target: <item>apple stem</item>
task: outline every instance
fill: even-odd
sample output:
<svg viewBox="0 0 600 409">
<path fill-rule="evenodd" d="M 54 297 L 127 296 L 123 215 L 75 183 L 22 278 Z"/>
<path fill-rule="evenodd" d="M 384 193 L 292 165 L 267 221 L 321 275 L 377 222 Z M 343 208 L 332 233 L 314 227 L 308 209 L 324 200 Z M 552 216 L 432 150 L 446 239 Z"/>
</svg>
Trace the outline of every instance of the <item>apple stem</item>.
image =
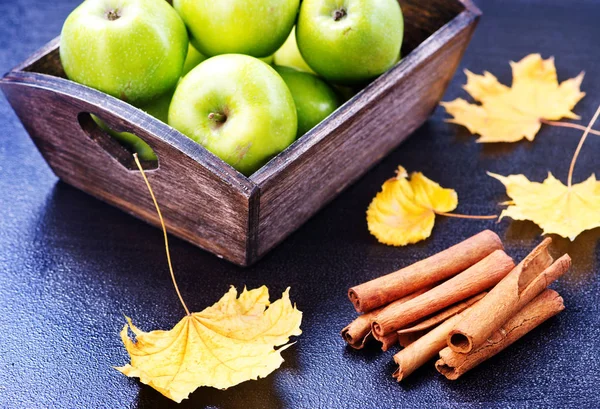
<svg viewBox="0 0 600 409">
<path fill-rule="evenodd" d="M 120 18 L 120 13 L 118 9 L 111 9 L 106 12 L 106 18 L 110 21 L 114 21 Z"/>
<path fill-rule="evenodd" d="M 340 9 L 338 9 L 333 12 L 333 19 L 336 21 L 338 21 L 345 17 L 347 14 L 346 10 L 342 8 Z"/>
<path fill-rule="evenodd" d="M 208 115 L 208 119 L 217 123 L 223 123 L 225 122 L 227 118 L 225 114 L 212 112 Z"/>
</svg>

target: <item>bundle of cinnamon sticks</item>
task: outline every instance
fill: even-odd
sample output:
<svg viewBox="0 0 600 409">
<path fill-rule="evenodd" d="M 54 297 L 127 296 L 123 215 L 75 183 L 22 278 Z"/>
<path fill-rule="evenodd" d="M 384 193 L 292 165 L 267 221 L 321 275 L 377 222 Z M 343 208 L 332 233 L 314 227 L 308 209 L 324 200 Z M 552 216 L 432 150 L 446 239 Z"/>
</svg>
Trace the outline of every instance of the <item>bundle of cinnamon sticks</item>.
<svg viewBox="0 0 600 409">
<path fill-rule="evenodd" d="M 453 380 L 510 345 L 546 320 L 564 309 L 563 300 L 559 294 L 546 287 L 569 270 L 571 259 L 567 253 L 555 261 L 547 251 L 552 239 L 547 238 L 516 266 L 511 258 L 504 252 L 501 240 L 495 233 L 486 230 L 435 255 L 392 273 L 351 288 L 348 294 L 357 311 L 362 314 L 342 330 L 342 337 L 352 348 L 361 349 L 370 338 L 380 341 L 384 351 L 397 344 L 405 348 L 393 356 L 399 367 L 392 375 L 399 381 L 439 354 L 435 367 L 443 375 Z"/>
</svg>

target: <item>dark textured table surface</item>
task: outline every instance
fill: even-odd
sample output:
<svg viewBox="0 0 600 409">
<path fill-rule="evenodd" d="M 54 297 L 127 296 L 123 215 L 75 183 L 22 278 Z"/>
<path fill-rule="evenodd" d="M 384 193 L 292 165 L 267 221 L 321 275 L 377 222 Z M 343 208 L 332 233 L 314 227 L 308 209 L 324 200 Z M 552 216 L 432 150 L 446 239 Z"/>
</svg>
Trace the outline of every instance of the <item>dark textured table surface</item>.
<svg viewBox="0 0 600 409">
<path fill-rule="evenodd" d="M 497 203 L 506 199 L 502 185 L 485 175 L 486 169 L 500 174 L 521 173 L 541 182 L 549 170 L 565 182 L 570 159 L 580 137 L 579 131 L 544 127 L 535 142 L 479 146 L 464 128 L 444 123 L 441 108 L 405 143 L 251 269 L 240 269 L 177 239 L 171 240 L 174 263 L 185 300 L 194 311 L 214 303 L 233 284 L 239 288 L 267 284 L 274 296 L 290 285 L 292 298 L 304 313 L 303 335 L 283 354 L 287 362 L 267 379 L 245 383 L 226 391 L 201 388 L 179 407 L 254 408 L 529 407 L 600 407 L 600 325 L 599 228 L 582 234 L 573 242 L 555 236 L 555 252 L 569 251 L 575 261 L 571 273 L 552 286 L 562 294 L 568 309 L 456 382 L 446 381 L 429 364 L 400 385 L 392 379 L 392 353 L 381 353 L 375 348 L 357 352 L 346 348 L 337 332 L 356 315 L 345 294 L 348 287 L 418 260 L 488 227 L 496 231 L 505 241 L 508 253 L 519 260 L 540 240 L 541 230 L 531 223 L 505 220 L 500 223 L 438 218 L 431 238 L 419 244 L 397 249 L 380 245 L 367 231 L 365 217 L 367 204 L 398 165 L 421 171 L 444 186 L 456 188 L 460 201 L 458 211 L 477 215 L 498 212 Z M 171 328 L 184 314 L 170 283 L 159 231 L 57 180 L 39 154 L 4 98 L 0 105 L 0 407 L 22 408 L 45 407 L 165 408 L 177 406 L 148 387 L 112 369 L 129 361 L 118 335 L 127 313 L 143 329 Z M 600 101 L 600 3 L 589 0 L 479 0 L 484 15 L 461 65 L 477 72 L 490 69 L 505 83 L 511 82 L 508 60 L 517 60 L 532 51 L 555 57 L 560 80 L 587 71 L 583 86 L 587 95 L 575 110 L 587 123 Z M 5 72 L 60 32 L 61 23 L 79 0 L 3 0 L 0 4 L 0 69 Z M 576 182 L 599 170 L 600 137 L 591 136 L 586 144 L 575 171 Z M 449 88 L 444 100 L 463 95 L 464 76 L 459 70 Z"/>
</svg>

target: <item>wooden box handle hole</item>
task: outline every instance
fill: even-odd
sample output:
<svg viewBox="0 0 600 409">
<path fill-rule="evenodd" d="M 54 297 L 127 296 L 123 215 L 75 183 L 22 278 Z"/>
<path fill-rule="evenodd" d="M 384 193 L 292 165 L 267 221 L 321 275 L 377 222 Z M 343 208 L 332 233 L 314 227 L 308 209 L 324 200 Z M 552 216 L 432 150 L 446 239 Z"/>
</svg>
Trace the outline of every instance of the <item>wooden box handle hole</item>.
<svg viewBox="0 0 600 409">
<path fill-rule="evenodd" d="M 138 171 L 133 157 L 133 153 L 137 152 L 142 166 L 146 170 L 158 169 L 158 158 L 150 146 L 135 134 L 128 132 L 118 132 L 112 129 L 106 122 L 96 115 L 91 114 L 87 112 L 81 112 L 78 116 L 78 121 L 85 134 L 97 144 L 109 155 L 126 168 L 131 171 Z"/>
</svg>

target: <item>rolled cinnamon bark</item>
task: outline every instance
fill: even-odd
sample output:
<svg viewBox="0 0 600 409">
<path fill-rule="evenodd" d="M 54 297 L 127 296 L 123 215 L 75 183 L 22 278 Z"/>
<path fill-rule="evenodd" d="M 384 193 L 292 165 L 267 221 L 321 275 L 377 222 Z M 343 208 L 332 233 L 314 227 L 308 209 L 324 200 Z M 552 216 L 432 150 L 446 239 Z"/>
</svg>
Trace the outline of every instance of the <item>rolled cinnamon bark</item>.
<svg viewBox="0 0 600 409">
<path fill-rule="evenodd" d="M 398 344 L 398 334 L 393 332 L 391 333 L 386 335 L 382 337 L 374 337 L 382 344 L 381 348 L 383 352 L 385 352 L 391 347 L 397 344 Z"/>
<path fill-rule="evenodd" d="M 393 302 L 381 310 L 376 316 L 372 324 L 373 335 L 380 337 L 396 331 L 418 320 L 453 304 L 475 295 L 495 285 L 510 272 L 514 265 L 512 259 L 501 250 L 496 250 L 485 258 L 454 277 L 423 294 L 405 303 L 399 304 Z"/>
<path fill-rule="evenodd" d="M 439 253 L 397 271 L 359 285 L 349 289 L 348 296 L 358 312 L 367 312 L 383 306 L 406 295 L 413 293 L 420 289 L 451 277 L 473 265 L 496 250 L 504 248 L 500 239 L 493 231 L 485 230 Z"/>
<path fill-rule="evenodd" d="M 483 292 L 466 300 L 453 305 L 431 317 L 420 322 L 410 327 L 401 329 L 397 331 L 398 335 L 426 331 L 440 324 L 449 318 L 458 314 L 484 297 L 488 292 Z"/>
<path fill-rule="evenodd" d="M 392 332 L 382 336 L 374 335 L 371 330 L 369 334 L 382 344 L 382 351 L 387 351 L 392 346 L 398 344 L 403 347 L 406 347 L 426 333 L 428 329 L 442 322 L 451 316 L 456 314 L 462 310 L 449 311 L 455 307 L 446 310 L 439 314 L 413 327 L 395 332 Z M 469 304 L 461 308 L 463 309 L 468 307 Z"/>
<path fill-rule="evenodd" d="M 358 349 L 362 349 L 371 336 L 371 325 L 372 321 L 376 315 L 381 309 L 377 309 L 368 313 L 360 315 L 341 331 L 342 338 L 353 348 Z M 399 304 L 401 304 L 415 298 L 429 290 L 432 287 L 425 287 L 414 293 L 404 297 L 396 301 Z M 384 351 L 390 346 L 397 342 L 397 335 L 395 340 L 389 337 L 387 338 L 377 339 L 382 343 L 385 348 Z"/>
<path fill-rule="evenodd" d="M 417 369 L 436 356 L 446 345 L 446 339 L 448 334 L 455 324 L 461 319 L 461 315 L 459 314 L 448 319 L 410 344 L 398 353 L 394 355 L 394 360 L 398 365 L 398 369 L 391 375 L 399 382 L 411 374 Z"/>
<path fill-rule="evenodd" d="M 485 343 L 465 354 L 456 352 L 447 347 L 440 351 L 440 358 L 435 365 L 436 369 L 448 379 L 454 380 L 487 359 L 495 355 L 519 339 L 527 333 L 551 317 L 557 314 L 564 309 L 563 299 L 556 291 L 548 289 L 539 295 L 505 323 L 488 338 Z"/>
<path fill-rule="evenodd" d="M 421 331 L 416 331 L 404 333 L 397 332 L 398 342 L 399 345 L 404 348 L 408 347 L 411 344 L 427 333 L 427 332 L 428 331 L 425 330 Z"/>
<path fill-rule="evenodd" d="M 552 264 L 553 259 L 548 252 L 548 246 L 551 242 L 551 238 L 547 238 L 538 246 L 479 302 L 476 307 L 471 309 L 449 334 L 447 341 L 449 347 L 455 352 L 466 353 L 486 342 L 488 337 L 540 293 L 552 282 L 565 273 L 571 265 L 571 259 L 567 253 Z"/>
<path fill-rule="evenodd" d="M 418 368 L 436 356 L 446 345 L 446 339 L 448 334 L 464 313 L 471 306 L 484 297 L 485 293 L 481 293 L 463 302 L 457 304 L 426 320 L 421 323 L 409 328 L 398 331 L 398 338 L 401 344 L 410 341 L 403 350 L 394 355 L 394 360 L 399 366 L 392 376 L 399 382 L 411 374 Z M 410 340 L 411 335 L 420 335 L 418 339 Z M 430 332 L 425 331 L 435 326 Z"/>
<path fill-rule="evenodd" d="M 342 329 L 341 334 L 342 338 L 348 343 L 348 345 L 355 349 L 362 349 L 365 345 L 369 338 L 372 338 L 371 327 L 372 318 L 374 317 L 374 313 L 369 313 L 360 315 L 353 321 L 344 328 Z"/>
</svg>

